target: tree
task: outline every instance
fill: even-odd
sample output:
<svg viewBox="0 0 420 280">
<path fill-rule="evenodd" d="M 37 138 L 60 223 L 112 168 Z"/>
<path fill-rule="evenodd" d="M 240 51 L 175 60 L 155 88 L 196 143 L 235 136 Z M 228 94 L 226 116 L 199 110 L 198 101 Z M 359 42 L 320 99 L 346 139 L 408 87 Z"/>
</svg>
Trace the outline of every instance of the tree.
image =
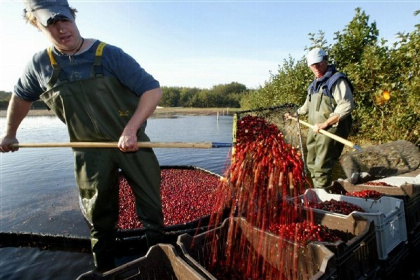
<svg viewBox="0 0 420 280">
<path fill-rule="evenodd" d="M 12 93 L 10 92 L 0 91 L 0 101 L 9 101 L 11 97 Z"/>
<path fill-rule="evenodd" d="M 264 87 L 261 88 L 246 95 L 241 101 L 241 106 L 245 109 L 254 109 L 264 107 L 270 107 L 288 103 L 301 104 L 306 99 L 307 87 L 313 76 L 310 70 L 307 66 L 304 58 L 298 61 L 289 56 L 288 60 L 283 60 L 283 65 L 279 66 L 278 72 L 275 74 L 271 74 L 269 81 L 265 83 Z"/>
<path fill-rule="evenodd" d="M 215 99 L 215 103 L 213 107 L 240 107 L 239 101 L 243 93 L 247 92 L 247 89 L 245 85 L 235 82 L 228 84 L 220 84 L 213 87 L 211 91 Z"/>
<path fill-rule="evenodd" d="M 390 112 L 387 117 L 388 119 L 387 125 L 390 129 L 392 139 L 406 139 L 415 143 L 420 144 L 420 110 L 419 106 L 420 102 L 420 24 L 417 24 L 414 31 L 409 33 L 398 33 L 399 41 L 394 44 L 394 48 L 390 53 L 390 60 L 397 64 L 391 69 L 390 82 L 391 80 L 390 98 L 388 103 L 390 108 Z M 420 15 L 420 10 L 414 11 L 414 16 Z"/>
<path fill-rule="evenodd" d="M 419 127 L 418 122 L 418 107 L 414 104 L 419 104 L 418 86 L 419 80 L 415 81 L 419 73 L 418 44 L 419 26 L 413 33 L 401 35 L 401 40 L 391 48 L 387 46 L 386 41 L 382 39 L 380 43 L 377 42 L 378 31 L 375 24 L 368 24 L 369 17 L 358 8 L 355 17 L 346 28 L 342 34 L 337 33 L 338 42 L 332 47 L 335 62 L 342 67 L 341 71 L 346 72 L 353 84 L 355 89 L 354 94 L 356 109 L 353 114 L 355 120 L 354 131 L 358 133 L 358 137 L 378 143 L 393 140 L 404 139 L 416 142 L 418 138 Z"/>
<path fill-rule="evenodd" d="M 162 87 L 163 96 L 159 104 L 160 106 L 167 107 L 175 107 L 179 106 L 181 89 L 177 87 Z"/>
<path fill-rule="evenodd" d="M 317 34 L 313 33 L 309 33 L 309 39 L 311 43 L 311 47 L 306 47 L 305 49 L 309 51 L 310 50 L 314 48 L 320 48 L 326 50 L 326 51 L 330 49 L 329 45 L 328 47 L 327 45 L 327 41 L 325 38 L 325 32 L 324 32 L 321 30 L 319 30 Z"/>
<path fill-rule="evenodd" d="M 311 45 L 308 49 L 319 47 L 328 50 L 330 62 L 335 64 L 338 70 L 344 72 L 350 79 L 354 87 L 354 96 L 356 107 L 352 114 L 354 118 L 353 133 L 351 137 L 355 137 L 359 140 L 366 140 L 376 143 L 404 139 L 419 144 L 420 124 L 419 113 L 420 95 L 420 24 L 416 24 L 414 32 L 399 35 L 400 41 L 395 43 L 393 47 L 388 46 L 387 41 L 382 39 L 378 42 L 378 30 L 375 23 L 369 23 L 369 17 L 360 8 L 356 8 L 354 17 L 342 32 L 335 32 L 335 44 L 329 46 L 324 38 L 324 33 L 320 30 L 318 37 L 313 33 L 309 33 Z M 271 75 L 270 80 L 262 87 L 257 90 L 244 95 L 241 101 L 241 106 L 245 109 L 253 109 L 263 107 L 269 107 L 289 103 L 302 104 L 306 95 L 307 87 L 313 76 L 306 64 L 306 59 L 296 60 L 290 57 L 279 68 L 277 73 Z M 420 11 L 415 11 L 414 16 L 419 15 Z"/>
<path fill-rule="evenodd" d="M 329 53 L 330 57 L 339 68 L 344 68 L 349 64 L 358 63 L 361 59 L 365 46 L 375 46 L 379 32 L 375 22 L 369 24 L 369 17 L 359 7 L 355 9 L 356 15 L 345 28 L 342 33 L 338 32 L 335 33 L 336 37 L 333 39 L 337 41 L 332 47 Z"/>
<path fill-rule="evenodd" d="M 193 97 L 194 96 L 199 94 L 200 90 L 199 88 L 193 88 L 183 87 L 180 94 L 180 102 L 179 106 L 188 107 L 193 107 L 192 101 Z"/>
</svg>

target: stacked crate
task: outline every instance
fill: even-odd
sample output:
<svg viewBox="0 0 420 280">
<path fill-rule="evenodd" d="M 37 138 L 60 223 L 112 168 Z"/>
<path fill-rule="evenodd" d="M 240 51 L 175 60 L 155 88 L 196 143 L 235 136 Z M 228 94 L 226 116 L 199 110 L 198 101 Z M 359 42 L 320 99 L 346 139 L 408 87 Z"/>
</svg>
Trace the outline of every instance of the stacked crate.
<svg viewBox="0 0 420 280">
<path fill-rule="evenodd" d="M 373 222 L 358 216 L 343 217 L 327 214 L 318 214 L 313 214 L 314 222 L 325 226 L 333 230 L 338 230 L 352 236 L 348 241 L 327 242 L 310 242 L 304 249 L 296 250 L 296 244 L 289 242 L 289 246 L 284 246 L 285 242 L 277 236 L 250 226 L 243 218 L 236 218 L 230 221 L 226 220 L 220 228 L 193 237 L 186 234 L 180 236 L 178 240 L 182 253 L 191 264 L 195 266 L 211 279 L 218 279 L 208 271 L 214 257 L 223 260 L 227 254 L 225 246 L 232 243 L 225 240 L 229 234 L 228 227 L 240 228 L 240 234 L 235 234 L 239 240 L 235 240 L 237 244 L 242 244 L 241 236 L 245 236 L 249 243 L 248 250 L 241 255 L 246 257 L 258 255 L 262 257 L 259 261 L 274 269 L 280 269 L 283 273 L 293 271 L 297 274 L 282 274 L 280 279 L 341 279 L 345 280 L 368 279 L 375 279 L 379 268 L 376 245 L 376 236 Z M 292 262 L 287 262 L 287 258 L 292 252 L 300 252 L 294 256 L 295 261 L 294 267 Z M 212 256 L 215 238 L 218 238 L 217 243 L 219 247 L 216 256 Z M 303 216 L 314 213 L 302 212 Z"/>
<path fill-rule="evenodd" d="M 332 230 L 336 230 L 351 236 L 348 240 L 337 241 L 333 243 L 329 242 L 322 242 L 328 249 L 334 253 L 334 262 L 337 272 L 337 279 L 344 280 L 369 279 L 375 279 L 380 268 L 378 259 L 377 248 L 377 241 L 374 222 L 356 214 L 341 217 L 333 214 L 318 213 L 311 211 L 307 211 L 302 214 L 311 215 L 314 219 L 314 223 L 321 224 Z"/>
<path fill-rule="evenodd" d="M 382 260 L 386 259 L 391 251 L 399 245 L 405 243 L 407 240 L 407 232 L 403 200 L 391 197 L 382 197 L 378 199 L 368 199 L 328 193 L 325 189 L 308 189 L 305 194 L 298 197 L 303 206 L 305 201 L 316 202 L 314 203 L 329 201 L 331 200 L 342 201 L 361 207 L 365 212 L 354 211 L 353 213 L 374 221 L 377 241 L 378 258 Z M 330 212 L 318 209 L 314 209 L 311 211 L 322 213 L 327 213 L 338 216 L 348 216 L 342 214 Z"/>
<path fill-rule="evenodd" d="M 282 242 L 276 235 L 263 231 L 251 226 L 242 218 L 230 218 L 225 220 L 221 226 L 207 232 L 194 236 L 187 234 L 179 236 L 177 244 L 180 248 L 185 259 L 190 265 L 196 267 L 201 274 L 209 279 L 220 279 L 220 275 L 244 275 L 246 269 L 255 270 L 251 273 L 259 279 L 336 279 L 336 271 L 334 266 L 333 253 L 322 244 L 312 243 L 302 246 L 286 241 Z M 240 250 L 242 261 L 232 260 L 229 256 L 233 252 Z M 241 267 L 241 263 L 250 263 L 252 266 Z M 229 268 L 223 266 L 231 261 Z M 257 270 L 258 266 L 265 270 Z"/>
<path fill-rule="evenodd" d="M 399 278 L 399 276 L 413 265 L 417 266 L 409 256 L 410 254 L 416 257 L 420 252 L 420 169 L 397 176 L 384 178 L 379 180 L 372 181 L 372 183 L 368 183 L 353 185 L 347 180 L 337 180 L 329 189 L 329 191 L 338 194 L 343 194 L 347 192 L 352 192 L 368 190 L 383 193 L 385 196 L 399 199 L 403 202 L 406 222 L 407 242 L 398 246 L 389 253 L 388 257 L 380 261 L 383 277 L 388 279 Z"/>
<path fill-rule="evenodd" d="M 376 183 L 379 185 L 363 184 L 352 185 L 348 180 L 337 180 L 332 187 L 335 193 L 341 193 L 366 190 L 374 190 L 384 194 L 384 195 L 397 198 L 402 199 L 404 203 L 408 238 L 410 246 L 415 247 L 420 246 L 420 169 L 397 176 L 385 178 L 371 182 Z M 391 185 L 392 186 L 380 186 L 381 182 Z"/>
<path fill-rule="evenodd" d="M 79 276 L 76 280 L 89 280 L 100 279 L 104 280 L 119 279 L 135 279 L 140 280 L 159 279 L 172 280 L 179 279 L 200 280 L 204 280 L 208 279 L 204 277 L 192 267 L 187 264 L 179 255 L 175 249 L 174 246 L 166 244 L 159 244 L 150 248 L 146 255 L 118 267 L 112 270 L 103 273 L 87 272 Z"/>
</svg>

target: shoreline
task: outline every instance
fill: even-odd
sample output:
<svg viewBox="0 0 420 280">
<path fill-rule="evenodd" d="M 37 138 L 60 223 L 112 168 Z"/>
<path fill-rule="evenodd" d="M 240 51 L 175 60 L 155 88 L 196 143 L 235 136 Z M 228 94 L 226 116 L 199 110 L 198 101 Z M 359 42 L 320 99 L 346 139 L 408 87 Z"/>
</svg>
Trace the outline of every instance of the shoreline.
<svg viewBox="0 0 420 280">
<path fill-rule="evenodd" d="M 218 115 L 216 114 L 223 115 L 232 115 L 236 112 L 238 112 L 241 110 L 238 108 L 196 108 L 174 107 L 158 107 L 155 111 L 150 117 L 173 117 L 177 115 Z M 56 116 L 51 110 L 45 109 L 31 109 L 26 116 Z M 7 110 L 0 110 L 0 117 L 6 117 Z"/>
</svg>

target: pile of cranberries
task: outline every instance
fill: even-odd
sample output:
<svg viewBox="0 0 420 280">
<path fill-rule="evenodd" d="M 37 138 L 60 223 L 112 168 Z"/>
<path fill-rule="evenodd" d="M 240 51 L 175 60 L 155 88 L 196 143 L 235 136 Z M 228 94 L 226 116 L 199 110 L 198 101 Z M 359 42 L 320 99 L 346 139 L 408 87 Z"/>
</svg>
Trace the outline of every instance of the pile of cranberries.
<svg viewBox="0 0 420 280">
<path fill-rule="evenodd" d="M 318 224 L 313 223 L 306 221 L 301 222 L 286 224 L 276 224 L 274 223 L 270 224 L 269 231 L 272 232 L 286 240 L 300 244 L 304 245 L 311 241 L 326 242 L 335 242 L 341 239 L 334 232 L 325 226 Z"/>
<path fill-rule="evenodd" d="M 365 185 L 376 186 L 392 187 L 396 187 L 392 185 L 385 182 L 375 182 L 371 181 L 369 182 L 364 183 Z"/>
<path fill-rule="evenodd" d="M 344 195 L 349 196 L 351 196 L 368 199 L 377 199 L 384 195 L 384 194 L 374 190 L 361 190 L 363 191 L 358 191 L 348 192 Z"/>
<path fill-rule="evenodd" d="M 214 208 L 220 198 L 218 191 L 218 186 L 220 182 L 220 177 L 214 174 L 198 169 L 181 169 L 176 168 L 172 169 L 161 169 L 161 192 L 164 221 L 165 226 L 182 224 L 190 222 L 211 214 L 214 212 Z M 135 208 L 135 198 L 130 186 L 126 179 L 122 175 L 119 178 L 119 211 L 118 228 L 123 229 L 132 229 L 141 228 L 142 225 L 137 216 Z"/>
<path fill-rule="evenodd" d="M 334 199 L 332 199 L 328 201 L 314 202 L 309 202 L 305 205 L 308 206 L 306 207 L 318 209 L 326 211 L 333 212 L 345 215 L 348 215 L 354 211 L 362 212 L 366 212 L 359 206 L 345 201 L 338 201 Z"/>
</svg>

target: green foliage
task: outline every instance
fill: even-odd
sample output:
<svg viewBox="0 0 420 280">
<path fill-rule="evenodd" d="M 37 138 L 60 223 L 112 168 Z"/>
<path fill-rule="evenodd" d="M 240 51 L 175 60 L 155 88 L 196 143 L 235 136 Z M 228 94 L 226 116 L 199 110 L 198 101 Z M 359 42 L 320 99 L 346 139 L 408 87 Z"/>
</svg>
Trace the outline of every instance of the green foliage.
<svg viewBox="0 0 420 280">
<path fill-rule="evenodd" d="M 163 96 L 160 102 L 160 106 L 167 107 L 175 107 L 179 106 L 180 102 L 181 92 L 182 89 L 178 87 L 162 87 Z"/>
<path fill-rule="evenodd" d="M 306 90 L 308 86 L 308 81 L 314 78 L 309 68 L 307 67 L 305 59 L 302 59 L 296 62 L 293 58 L 289 57 L 289 59 L 283 61 L 283 65 L 279 67 L 278 74 L 271 74 L 269 81 L 265 83 L 265 86 L 245 96 L 241 101 L 241 107 L 244 109 L 253 109 L 261 107 L 268 107 L 280 105 L 286 103 L 290 103 L 299 104 L 303 102 L 306 96 Z"/>
<path fill-rule="evenodd" d="M 2 110 L 6 110 L 8 106 L 8 103 L 11 97 L 12 93 L 10 92 L 0 91 L 0 109 Z"/>
<path fill-rule="evenodd" d="M 228 84 L 221 84 L 213 86 L 211 89 L 207 89 L 172 87 L 162 87 L 163 95 L 162 99 L 159 105 L 166 107 L 199 107 L 197 108 L 224 107 L 239 108 L 240 104 L 239 102 L 244 94 L 248 93 L 248 90 L 245 85 L 235 82 Z"/>
<path fill-rule="evenodd" d="M 321 48 L 327 51 L 329 48 L 327 45 L 327 41 L 325 38 L 325 32 L 324 32 L 321 30 L 319 30 L 317 34 L 313 33 L 309 33 L 309 39 L 311 43 L 312 47 L 308 49 L 309 48 L 306 48 L 308 51 L 313 48 Z"/>
<path fill-rule="evenodd" d="M 0 91 L 0 101 L 9 101 L 11 97 L 12 93 L 10 92 Z"/>
<path fill-rule="evenodd" d="M 328 46 L 323 31 L 308 34 L 311 45 L 307 50 L 316 47 L 320 47 L 326 50 L 329 55 L 330 62 L 335 64 L 337 68 L 348 76 L 355 88 L 354 95 L 356 108 L 353 113 L 354 121 L 352 138 L 378 143 L 403 139 L 419 144 L 420 124 L 419 113 L 420 95 L 420 24 L 416 24 L 414 32 L 399 35 L 399 41 L 390 47 L 384 39 L 378 41 L 379 32 L 375 22 L 369 24 L 369 17 L 360 8 L 356 8 L 354 17 L 346 27 L 340 32 L 335 33 L 335 44 Z M 307 87 L 313 78 L 313 74 L 307 66 L 305 58 L 296 61 L 290 57 L 279 68 L 277 73 L 271 75 L 270 80 L 261 88 L 245 95 L 241 100 L 241 106 L 245 109 L 252 109 L 262 107 L 268 107 L 288 103 L 302 104 L 306 96 Z M 420 11 L 415 11 L 413 15 L 418 16 Z"/>
<path fill-rule="evenodd" d="M 339 42 L 348 47 L 332 47 L 336 50 L 344 49 L 356 55 L 349 56 L 339 55 L 342 59 L 346 59 L 342 64 L 342 69 L 351 79 L 355 88 L 354 96 L 356 103 L 356 109 L 354 113 L 355 123 L 354 130 L 358 133 L 357 137 L 378 143 L 403 139 L 418 143 L 420 129 L 418 104 L 420 104 L 419 77 L 419 26 L 414 32 L 407 34 L 400 34 L 400 41 L 394 44 L 393 48 L 387 47 L 386 41 L 376 42 L 377 31 L 375 25 L 368 25 L 368 17 L 357 9 L 355 18 L 363 18 L 363 20 L 352 20 L 352 24 L 345 31 L 341 38 L 348 38 Z M 364 34 L 365 38 L 359 38 L 355 41 L 348 34 Z M 385 98 L 389 93 L 390 99 Z M 356 21 L 360 25 L 354 24 Z"/>
<path fill-rule="evenodd" d="M 180 97 L 180 101 L 179 106 L 188 107 L 193 107 L 193 102 L 192 104 L 193 98 L 194 96 L 199 94 L 198 93 L 201 91 L 199 88 L 186 88 L 186 87 L 181 89 Z"/>
<path fill-rule="evenodd" d="M 336 37 L 333 39 L 337 41 L 337 43 L 333 45 L 329 53 L 330 57 L 334 62 L 338 68 L 344 68 L 349 64 L 358 63 L 360 60 L 364 52 L 364 48 L 367 46 L 375 45 L 376 43 L 379 32 L 375 22 L 369 25 L 369 17 L 360 8 L 356 8 L 356 15 L 345 28 L 342 33 L 338 32 L 335 33 Z"/>
</svg>

